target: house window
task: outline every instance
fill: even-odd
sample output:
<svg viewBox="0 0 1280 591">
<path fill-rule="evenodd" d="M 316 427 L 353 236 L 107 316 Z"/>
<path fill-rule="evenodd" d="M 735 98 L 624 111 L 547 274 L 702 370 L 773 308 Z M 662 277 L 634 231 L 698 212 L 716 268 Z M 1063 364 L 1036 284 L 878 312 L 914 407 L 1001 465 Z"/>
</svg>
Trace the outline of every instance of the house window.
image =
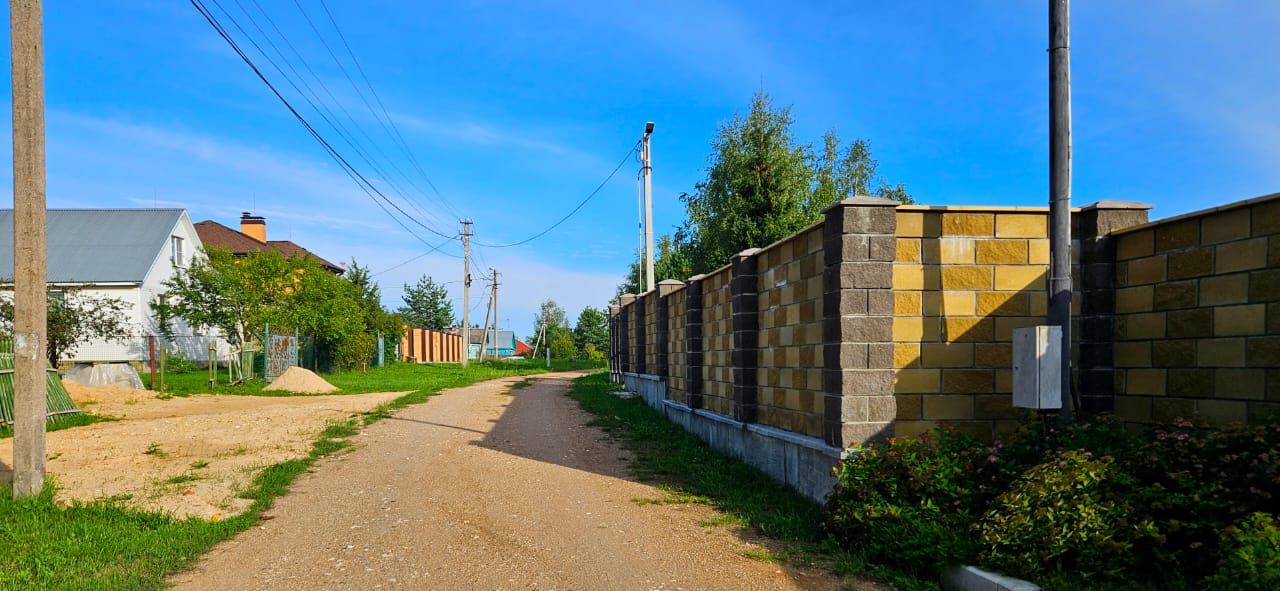
<svg viewBox="0 0 1280 591">
<path fill-rule="evenodd" d="M 183 238 L 174 235 L 171 240 L 172 244 L 172 260 L 174 265 L 180 267 L 184 265 L 184 251 Z"/>
</svg>

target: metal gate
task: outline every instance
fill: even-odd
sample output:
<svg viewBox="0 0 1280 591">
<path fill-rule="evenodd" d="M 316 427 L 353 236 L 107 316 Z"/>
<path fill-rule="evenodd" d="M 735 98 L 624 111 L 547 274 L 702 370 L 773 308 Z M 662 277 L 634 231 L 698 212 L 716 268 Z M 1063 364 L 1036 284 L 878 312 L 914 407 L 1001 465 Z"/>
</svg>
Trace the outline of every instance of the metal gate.
<svg viewBox="0 0 1280 591">
<path fill-rule="evenodd" d="M 269 334 L 268 343 L 265 353 L 264 379 L 269 382 L 274 380 L 282 374 L 290 367 L 297 365 L 299 340 L 297 334 Z"/>
</svg>

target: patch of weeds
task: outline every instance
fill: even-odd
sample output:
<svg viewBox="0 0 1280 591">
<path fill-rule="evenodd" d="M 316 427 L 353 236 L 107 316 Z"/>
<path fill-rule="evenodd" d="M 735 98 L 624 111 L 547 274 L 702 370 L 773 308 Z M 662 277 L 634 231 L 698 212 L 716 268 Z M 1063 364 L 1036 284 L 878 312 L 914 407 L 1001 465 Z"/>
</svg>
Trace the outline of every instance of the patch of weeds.
<svg viewBox="0 0 1280 591">
<path fill-rule="evenodd" d="M 152 442 L 148 446 L 144 452 L 144 455 L 148 455 L 159 458 L 165 458 L 169 455 L 158 443 Z"/>
<path fill-rule="evenodd" d="M 190 464 L 190 469 L 202 469 L 208 466 L 209 462 L 205 460 L 198 460 Z"/>
<path fill-rule="evenodd" d="M 176 485 L 201 480 L 201 476 L 193 474 L 184 474 L 176 476 L 161 481 L 161 484 L 168 485 Z"/>
<path fill-rule="evenodd" d="M 171 400 L 175 396 L 171 393 L 166 392 L 162 393 L 158 393 L 155 397 L 155 399 L 160 400 Z"/>
<path fill-rule="evenodd" d="M 701 521 L 699 525 L 703 527 L 720 527 L 724 526 L 735 527 L 748 527 L 748 523 L 740 517 L 728 514 L 724 514 L 713 518 Z"/>
<path fill-rule="evenodd" d="M 510 388 L 503 394 L 511 395 L 518 391 L 529 387 L 537 381 L 529 377 L 511 385 Z"/>
<path fill-rule="evenodd" d="M 120 418 L 109 415 L 102 415 L 85 412 L 79 414 L 62 416 L 46 425 L 46 432 L 50 432 L 90 425 L 95 423 L 116 421 Z M 0 426 L 0 439 L 10 438 L 13 434 L 12 427 L 8 426 Z"/>
<path fill-rule="evenodd" d="M 763 547 L 753 547 L 743 551 L 742 555 L 753 560 L 775 563 L 781 561 L 782 559 L 767 548 Z"/>
<path fill-rule="evenodd" d="M 665 485 L 658 486 L 663 495 L 655 498 L 637 498 L 632 501 L 641 506 L 650 505 L 713 505 L 712 500 L 706 496 L 694 494 Z"/>
</svg>

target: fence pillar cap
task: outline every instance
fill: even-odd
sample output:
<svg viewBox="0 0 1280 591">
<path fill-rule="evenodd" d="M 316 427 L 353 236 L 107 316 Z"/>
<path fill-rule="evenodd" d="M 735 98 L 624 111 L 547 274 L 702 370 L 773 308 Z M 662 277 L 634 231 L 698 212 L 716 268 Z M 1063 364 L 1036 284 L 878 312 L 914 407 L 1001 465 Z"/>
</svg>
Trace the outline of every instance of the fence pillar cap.
<svg viewBox="0 0 1280 591">
<path fill-rule="evenodd" d="M 867 196 L 856 196 L 847 198 L 833 204 L 824 209 L 824 213 L 840 207 L 868 206 L 881 207 L 897 207 L 904 204 L 898 200 Z"/>
<path fill-rule="evenodd" d="M 748 248 L 736 254 L 735 254 L 733 258 L 745 258 L 753 256 L 760 252 L 762 250 L 759 248 Z"/>
<path fill-rule="evenodd" d="M 1149 210 L 1153 208 L 1153 205 L 1139 202 L 1115 200 L 1102 200 L 1080 207 L 1081 211 L 1095 210 L 1100 209 L 1115 209 L 1138 210 Z"/>
<path fill-rule="evenodd" d="M 688 282 L 700 281 L 706 278 L 706 274 L 695 274 L 687 279 Z"/>
</svg>

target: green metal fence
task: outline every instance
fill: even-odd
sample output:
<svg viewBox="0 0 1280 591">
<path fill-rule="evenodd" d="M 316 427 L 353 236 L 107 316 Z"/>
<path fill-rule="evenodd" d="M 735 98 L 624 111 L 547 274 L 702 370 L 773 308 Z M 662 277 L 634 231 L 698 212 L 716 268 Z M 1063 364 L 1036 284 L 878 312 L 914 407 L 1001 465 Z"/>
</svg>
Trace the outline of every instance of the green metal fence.
<svg viewBox="0 0 1280 591">
<path fill-rule="evenodd" d="M 12 426 L 14 418 L 14 353 L 12 337 L 0 338 L 0 426 Z M 47 368 L 46 385 L 47 422 L 56 422 L 64 418 L 82 413 L 75 405 L 55 369 Z"/>
</svg>

